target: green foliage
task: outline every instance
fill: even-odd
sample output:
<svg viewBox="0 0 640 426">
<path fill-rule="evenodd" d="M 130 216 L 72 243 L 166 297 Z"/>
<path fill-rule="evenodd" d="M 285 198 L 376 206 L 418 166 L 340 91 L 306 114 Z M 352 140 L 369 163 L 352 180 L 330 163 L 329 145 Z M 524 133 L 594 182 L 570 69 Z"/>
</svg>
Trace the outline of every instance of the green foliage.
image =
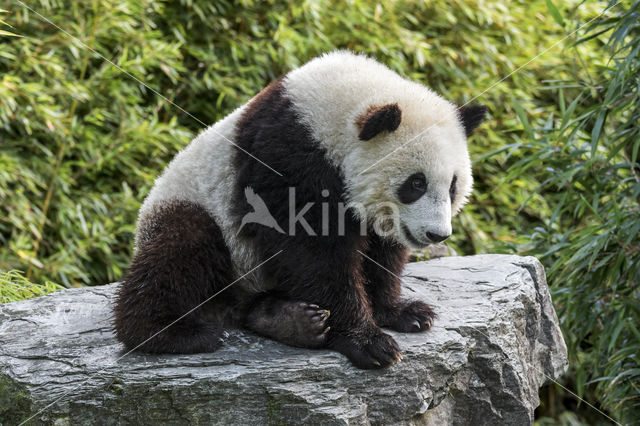
<svg viewBox="0 0 640 426">
<path fill-rule="evenodd" d="M 55 283 L 48 281 L 43 284 L 35 284 L 26 279 L 20 271 L 9 271 L 5 272 L 0 272 L 0 303 L 5 303 L 28 299 L 34 297 L 42 296 L 63 288 Z"/>
<path fill-rule="evenodd" d="M 0 254 L 0 269 L 26 269 L 28 278 L 55 280 L 65 285 L 100 284 L 118 279 L 129 258 L 136 211 L 144 194 L 169 158 L 191 138 L 192 132 L 178 124 L 172 109 L 167 115 L 165 102 L 83 46 L 96 50 L 160 91 L 163 85 L 174 86 L 170 79 L 183 67 L 179 43 L 169 40 L 155 28 L 153 3 L 72 2 L 68 8 L 60 2 L 29 3 L 71 33 L 80 35 L 80 41 L 69 38 L 26 9 L 13 6 L 10 22 L 24 38 L 4 40 L 0 54 L 0 141 L 0 197 L 5 201 L 0 208 L 0 239 L 6 246 Z"/>
<path fill-rule="evenodd" d="M 547 46 L 549 38 L 563 34 L 552 19 L 545 17 L 546 3 L 518 1 L 507 7 L 499 3 L 435 2 L 337 2 L 328 7 L 322 2 L 243 2 L 196 0 L 169 1 L 73 2 L 43 0 L 29 5 L 80 39 L 67 36 L 24 7 L 13 4 L 8 21 L 23 38 L 4 38 L 0 52 L 0 197 L 11 201 L 0 206 L 0 269 L 26 269 L 28 278 L 55 280 L 67 286 L 105 283 L 119 279 L 130 257 L 136 210 L 163 166 L 204 124 L 217 121 L 284 72 L 323 52 L 337 48 L 348 48 L 374 55 L 400 73 L 423 82 L 462 104 Z M 477 198 L 460 218 L 457 252 L 492 251 L 494 241 L 511 241 L 519 234 L 517 225 L 539 221 L 536 212 L 526 210 L 517 218 L 512 207 L 519 204 L 518 194 L 495 191 L 503 166 L 491 158 L 476 168 Z M 572 65 L 567 59 L 551 56 L 526 68 L 494 88 L 480 100 L 492 106 L 493 120 L 475 136 L 472 145 L 475 157 L 502 146 L 516 124 L 510 97 L 545 96 L 534 88 L 546 75 L 566 76 Z M 100 57 L 99 53 L 197 117 L 188 116 Z M 589 15 L 598 8 L 591 6 L 580 9 Z"/>
<path fill-rule="evenodd" d="M 20 37 L 18 35 L 6 30 L 0 29 L 0 36 Z M 0 10 L 0 17 L 1 17 L 9 11 L 2 9 L 0 9 Z M 8 24 L 0 18 L 0 26 L 7 26 Z"/>
<path fill-rule="evenodd" d="M 640 244 L 640 85 L 640 33 L 639 29 L 640 1 L 603 20 L 596 21 L 581 32 L 575 45 L 579 46 L 598 35 L 599 45 L 611 58 L 594 73 L 584 72 L 574 80 L 549 82 L 545 89 L 558 95 L 557 116 L 552 112 L 530 122 L 526 114 L 519 114 L 527 134 L 526 142 L 518 144 L 526 155 L 511 168 L 507 179 L 522 176 L 532 170 L 541 184 L 536 190 L 553 212 L 545 216 L 544 225 L 534 229 L 529 243 L 523 247 L 526 253 L 536 255 L 546 264 L 555 302 L 571 357 L 575 387 L 580 395 L 599 395 L 600 402 L 622 421 L 630 423 L 640 417 Z"/>
</svg>

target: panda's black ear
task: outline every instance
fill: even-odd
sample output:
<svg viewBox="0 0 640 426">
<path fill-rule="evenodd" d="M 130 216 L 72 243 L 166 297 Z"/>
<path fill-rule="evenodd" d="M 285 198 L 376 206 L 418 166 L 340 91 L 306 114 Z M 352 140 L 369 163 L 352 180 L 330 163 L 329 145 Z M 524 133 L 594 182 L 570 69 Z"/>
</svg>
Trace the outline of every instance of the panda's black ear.
<svg viewBox="0 0 640 426">
<path fill-rule="evenodd" d="M 489 110 L 487 106 L 481 105 L 475 105 L 471 106 L 464 106 L 458 107 L 461 122 L 465 130 L 466 136 L 469 137 L 475 129 L 481 124 Z"/>
<path fill-rule="evenodd" d="M 355 124 L 359 131 L 358 137 L 360 140 L 367 141 L 384 131 L 393 131 L 397 129 L 400 124 L 402 112 L 397 103 L 374 107 L 371 107 L 363 114 L 357 118 Z"/>
</svg>

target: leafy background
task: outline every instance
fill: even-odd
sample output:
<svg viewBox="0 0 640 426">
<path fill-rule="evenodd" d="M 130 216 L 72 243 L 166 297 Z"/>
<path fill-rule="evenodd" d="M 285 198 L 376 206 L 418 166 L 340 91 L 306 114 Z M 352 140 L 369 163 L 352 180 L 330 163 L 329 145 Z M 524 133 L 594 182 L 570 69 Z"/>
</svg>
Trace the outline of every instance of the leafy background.
<svg viewBox="0 0 640 426">
<path fill-rule="evenodd" d="M 137 210 L 164 165 L 207 123 L 216 122 L 275 78 L 323 52 L 342 47 L 372 55 L 402 75 L 425 84 L 460 104 L 474 99 L 491 107 L 491 118 L 470 140 L 476 183 L 473 199 L 454 223 L 453 247 L 461 254 L 500 252 L 535 255 L 543 261 L 570 354 L 571 370 L 562 384 L 622 424 L 640 419 L 640 219 L 639 34 L 639 1 L 506 1 L 323 1 L 121 0 L 36 0 L 28 2 L 0 0 L 0 302 L 19 300 L 66 287 L 103 284 L 118 280 L 128 265 Z M 540 424 L 609 424 L 608 419 L 558 385 L 544 389 L 537 419 Z M 61 26 L 68 35 L 46 20 Z"/>
</svg>

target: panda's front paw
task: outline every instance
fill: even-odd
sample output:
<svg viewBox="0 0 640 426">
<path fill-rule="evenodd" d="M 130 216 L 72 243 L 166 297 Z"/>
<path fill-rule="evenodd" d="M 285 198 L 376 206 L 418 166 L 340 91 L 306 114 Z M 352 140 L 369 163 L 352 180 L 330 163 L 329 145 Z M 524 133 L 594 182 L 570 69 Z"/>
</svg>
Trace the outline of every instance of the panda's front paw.
<svg viewBox="0 0 640 426">
<path fill-rule="evenodd" d="M 357 367 L 363 369 L 377 369 L 387 367 L 393 364 L 402 358 L 401 351 L 394 338 L 378 329 L 374 334 L 366 338 L 340 335 L 334 335 L 330 340 L 330 347 L 346 356 Z"/>
<path fill-rule="evenodd" d="M 420 301 L 414 301 L 406 304 L 394 315 L 388 325 L 389 328 L 399 332 L 421 332 L 426 331 L 431 328 L 436 315 L 432 308 L 427 304 Z"/>
</svg>

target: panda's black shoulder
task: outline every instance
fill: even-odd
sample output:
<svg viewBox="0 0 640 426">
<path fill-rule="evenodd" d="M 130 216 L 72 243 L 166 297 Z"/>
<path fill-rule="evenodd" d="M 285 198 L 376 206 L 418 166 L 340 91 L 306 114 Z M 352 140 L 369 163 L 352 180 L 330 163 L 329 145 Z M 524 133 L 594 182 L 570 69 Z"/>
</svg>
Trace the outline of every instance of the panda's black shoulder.
<svg viewBox="0 0 640 426">
<path fill-rule="evenodd" d="M 282 201 L 288 201 L 290 188 L 295 188 L 296 204 L 303 205 L 308 202 L 313 202 L 319 205 L 324 202 L 333 206 L 344 201 L 345 185 L 343 176 L 339 168 L 329 160 L 332 156 L 323 145 L 315 139 L 311 130 L 300 118 L 299 105 L 295 105 L 287 95 L 285 88 L 285 78 L 280 78 L 270 84 L 251 100 L 246 107 L 236 125 L 236 152 L 234 156 L 236 176 L 236 187 L 234 191 L 237 203 L 236 217 L 242 217 L 250 208 L 244 199 L 244 189 L 250 187 L 262 198 L 277 221 L 283 226 L 287 225 L 289 211 L 287 202 L 284 206 Z M 319 209 L 313 209 L 305 216 L 310 224 L 321 221 Z M 323 196 L 323 190 L 329 193 L 328 197 Z"/>
</svg>

